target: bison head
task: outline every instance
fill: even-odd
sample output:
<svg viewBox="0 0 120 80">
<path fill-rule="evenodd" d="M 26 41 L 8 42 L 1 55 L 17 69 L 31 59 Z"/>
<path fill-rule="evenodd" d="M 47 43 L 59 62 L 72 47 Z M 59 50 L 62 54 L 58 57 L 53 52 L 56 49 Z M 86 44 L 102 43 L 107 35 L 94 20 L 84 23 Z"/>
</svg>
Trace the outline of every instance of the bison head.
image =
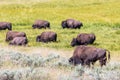
<svg viewBox="0 0 120 80">
<path fill-rule="evenodd" d="M 41 40 L 41 38 L 40 40 L 41 36 L 37 36 L 36 38 L 36 42 L 40 42 Z"/>
<path fill-rule="evenodd" d="M 62 21 L 62 24 L 61 24 L 63 28 L 66 28 L 67 26 L 67 22 L 66 21 Z"/>
<path fill-rule="evenodd" d="M 26 38 L 24 43 L 27 44 L 29 43 L 27 42 L 29 42 L 27 38 Z"/>
<path fill-rule="evenodd" d="M 50 29 L 50 23 L 48 22 L 46 26 Z"/>
<path fill-rule="evenodd" d="M 83 26 L 83 24 L 84 23 L 80 22 L 80 26 Z"/>
<path fill-rule="evenodd" d="M 72 56 L 69 60 L 70 65 L 71 64 L 74 64 L 74 61 Z"/>
<path fill-rule="evenodd" d="M 7 25 L 8 30 L 12 30 L 12 24 L 10 23 L 8 24 Z"/>
<path fill-rule="evenodd" d="M 32 27 L 33 29 L 37 28 L 37 25 L 33 24 Z"/>
<path fill-rule="evenodd" d="M 77 40 L 78 39 L 74 38 L 73 39 L 71 42 L 71 46 L 74 47 L 76 44 L 77 46 Z"/>
<path fill-rule="evenodd" d="M 72 57 L 69 59 L 69 63 L 74 65 L 83 64 L 82 60 L 81 60 L 76 57 L 77 58 L 73 57 Z"/>
<path fill-rule="evenodd" d="M 96 39 L 96 37 L 94 33 L 91 33 L 90 36 L 91 38 L 90 43 L 93 43 Z"/>
</svg>

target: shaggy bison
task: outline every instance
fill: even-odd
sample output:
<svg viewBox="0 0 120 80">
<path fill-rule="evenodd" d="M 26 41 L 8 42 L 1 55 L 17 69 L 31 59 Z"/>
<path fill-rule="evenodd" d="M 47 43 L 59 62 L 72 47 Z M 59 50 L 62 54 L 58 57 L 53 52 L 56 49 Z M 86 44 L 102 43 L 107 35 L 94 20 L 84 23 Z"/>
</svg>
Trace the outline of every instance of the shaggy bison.
<svg viewBox="0 0 120 80">
<path fill-rule="evenodd" d="M 43 20 L 36 20 L 32 26 L 33 29 L 38 28 L 39 29 L 44 28 L 47 29 L 45 28 L 50 28 L 50 22 Z"/>
<path fill-rule="evenodd" d="M 57 39 L 57 34 L 55 32 L 49 31 L 47 32 L 42 32 L 40 36 L 39 34 L 36 38 L 36 41 L 39 42 L 46 42 L 44 43 L 48 42 L 52 42 L 51 41 L 55 42 Z"/>
<path fill-rule="evenodd" d="M 26 34 L 23 32 L 12 31 L 8 31 L 6 35 L 6 41 L 14 40 L 13 39 L 13 38 L 18 37 L 26 37 Z"/>
<path fill-rule="evenodd" d="M 25 46 L 28 42 L 27 38 L 25 37 L 16 37 L 8 44 L 11 45 L 16 45 L 18 46 L 21 45 L 19 46 L 24 45 Z"/>
<path fill-rule="evenodd" d="M 12 23 L 8 22 L 0 22 L 0 30 L 4 30 L 9 29 L 7 30 L 12 30 Z"/>
<path fill-rule="evenodd" d="M 95 41 L 96 37 L 95 34 L 91 33 L 90 34 L 86 33 L 82 33 L 78 35 L 77 38 L 73 38 L 73 40 L 71 42 L 71 46 L 80 45 L 84 45 L 91 44 Z"/>
<path fill-rule="evenodd" d="M 76 29 L 78 28 L 79 30 L 82 25 L 83 27 L 83 24 L 79 21 L 72 19 L 68 19 L 64 21 L 63 20 L 61 24 L 64 30 L 64 28 L 70 28 L 73 29 L 71 28 Z"/>
<path fill-rule="evenodd" d="M 75 48 L 73 55 L 69 60 L 69 62 L 75 65 L 79 64 L 84 65 L 88 65 L 90 67 L 91 62 L 93 66 L 94 64 L 98 59 L 102 68 L 103 65 L 106 65 L 107 57 L 107 51 L 108 53 L 108 61 L 110 58 L 110 52 L 104 49 L 92 47 L 90 46 L 81 45 L 83 46 L 79 46 Z"/>
</svg>

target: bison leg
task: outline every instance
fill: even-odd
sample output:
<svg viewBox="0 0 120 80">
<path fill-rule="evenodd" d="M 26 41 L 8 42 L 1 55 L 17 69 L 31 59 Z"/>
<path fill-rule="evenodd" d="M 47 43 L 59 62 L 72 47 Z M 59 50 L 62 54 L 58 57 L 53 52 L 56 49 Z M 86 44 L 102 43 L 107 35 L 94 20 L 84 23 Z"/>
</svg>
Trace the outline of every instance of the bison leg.
<svg viewBox="0 0 120 80">
<path fill-rule="evenodd" d="M 103 58 L 99 60 L 101 67 L 104 65 L 106 65 L 107 58 L 105 58 L 107 57 Z"/>
<path fill-rule="evenodd" d="M 84 64 L 88 66 L 89 68 L 90 66 L 90 60 L 86 59 Z"/>
</svg>

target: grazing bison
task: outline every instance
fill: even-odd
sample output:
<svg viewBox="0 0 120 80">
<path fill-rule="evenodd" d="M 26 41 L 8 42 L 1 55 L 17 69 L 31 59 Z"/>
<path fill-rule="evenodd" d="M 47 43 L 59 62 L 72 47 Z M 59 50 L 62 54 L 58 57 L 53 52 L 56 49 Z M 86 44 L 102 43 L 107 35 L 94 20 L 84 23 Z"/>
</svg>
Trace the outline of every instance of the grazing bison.
<svg viewBox="0 0 120 80">
<path fill-rule="evenodd" d="M 0 30 L 4 30 L 9 29 L 7 30 L 12 30 L 12 23 L 8 22 L 0 22 Z"/>
<path fill-rule="evenodd" d="M 36 41 L 39 42 L 46 42 L 44 43 L 48 42 L 52 42 L 51 41 L 55 42 L 57 39 L 57 34 L 55 32 L 49 31 L 47 32 L 42 32 L 40 36 L 39 34 L 36 38 Z"/>
<path fill-rule="evenodd" d="M 91 33 L 90 34 L 86 33 L 82 33 L 78 35 L 77 38 L 73 38 L 73 40 L 71 42 L 71 46 L 75 47 L 73 46 L 77 45 L 84 45 L 91 44 L 95 41 L 96 37 L 95 34 Z"/>
<path fill-rule="evenodd" d="M 16 37 L 8 44 L 11 45 L 16 45 L 18 46 L 21 45 L 19 46 L 24 45 L 25 46 L 28 42 L 27 38 L 25 37 Z"/>
<path fill-rule="evenodd" d="M 83 27 L 83 24 L 79 21 L 72 19 L 68 19 L 64 21 L 63 20 L 61 24 L 64 30 L 64 28 L 70 28 L 73 29 L 71 28 L 76 29 L 78 28 L 79 30 L 82 25 Z"/>
<path fill-rule="evenodd" d="M 103 65 L 106 65 L 107 57 L 107 51 L 108 53 L 108 61 L 110 58 L 110 52 L 104 49 L 92 47 L 90 46 L 81 45 L 81 46 L 76 47 L 74 51 L 73 55 L 69 60 L 69 62 L 75 65 L 79 64 L 84 65 L 88 65 L 90 67 L 91 62 L 93 66 L 94 64 L 98 59 L 102 68 Z"/>
<path fill-rule="evenodd" d="M 33 29 L 38 28 L 38 29 L 45 28 L 45 29 L 48 28 L 50 29 L 50 22 L 43 20 L 36 20 L 32 26 Z"/>
<path fill-rule="evenodd" d="M 26 34 L 23 32 L 12 31 L 8 31 L 6 35 L 6 41 L 14 40 L 13 39 L 13 38 L 18 37 L 26 37 Z"/>
</svg>

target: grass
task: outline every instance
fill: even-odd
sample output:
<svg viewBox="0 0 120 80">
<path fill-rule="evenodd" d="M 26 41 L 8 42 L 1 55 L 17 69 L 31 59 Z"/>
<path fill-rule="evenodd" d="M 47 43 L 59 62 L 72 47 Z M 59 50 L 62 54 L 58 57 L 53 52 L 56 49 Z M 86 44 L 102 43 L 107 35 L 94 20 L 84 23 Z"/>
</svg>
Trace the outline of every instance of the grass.
<svg viewBox="0 0 120 80">
<path fill-rule="evenodd" d="M 29 44 L 28 45 L 32 47 L 32 46 L 43 47 L 47 47 L 59 49 L 73 49 L 70 45 L 72 38 L 77 36 L 77 34 L 84 32 L 88 33 L 92 32 L 95 33 L 97 38 L 94 44 L 93 45 L 97 47 L 100 47 L 105 48 L 112 51 L 115 51 L 120 49 L 120 41 L 119 43 L 120 37 L 119 33 L 120 29 L 120 22 L 119 24 L 120 18 L 120 1 L 118 0 L 84 0 L 86 1 L 78 0 L 65 0 L 67 1 L 62 0 L 58 1 L 59 0 L 30 0 L 29 2 L 26 0 L 20 0 L 22 1 L 17 0 L 13 0 L 9 2 L 9 0 L 0 0 L 0 21 L 7 21 L 12 22 L 13 26 L 13 30 L 26 32 L 27 35 L 29 40 Z M 45 30 L 46 29 L 38 30 L 33 30 L 32 27 L 33 22 L 37 19 L 41 19 L 50 21 L 51 25 L 51 29 L 50 30 L 55 32 L 58 34 L 58 38 L 57 41 L 59 42 L 45 44 L 43 43 L 37 43 L 35 40 L 37 35 L 38 35 L 44 31 L 49 31 L 49 29 Z M 62 29 L 61 25 L 61 21 L 66 19 L 68 18 L 73 18 L 81 21 L 85 25 L 79 30 L 80 29 L 75 30 L 67 29 Z M 5 37 L 7 30 L 5 31 L 0 31 L 0 43 L 3 45 L 7 45 L 9 44 L 5 42 Z"/>
<path fill-rule="evenodd" d="M 0 0 L 0 21 L 5 21 L 12 22 L 13 26 L 13 30 L 18 31 L 22 31 L 26 33 L 29 41 L 29 47 L 14 47 L 8 46 L 8 44 L 5 40 L 6 32 L 9 30 L 0 31 L 0 79 L 5 77 L 12 78 L 8 80 L 14 80 L 12 79 L 19 80 L 65 80 L 77 80 L 75 79 L 82 80 L 118 80 L 120 75 L 120 62 L 119 64 L 120 58 L 119 59 L 120 53 L 120 21 L 120 5 L 120 1 L 118 0 L 63 0 L 10 0 L 12 1 L 6 0 Z M 69 64 L 68 63 L 68 58 L 72 56 L 74 48 L 70 46 L 70 43 L 73 37 L 76 37 L 78 33 L 82 33 L 84 32 L 89 33 L 93 32 L 96 36 L 96 40 L 94 44 L 91 44 L 94 46 L 107 49 L 112 53 L 111 56 L 111 61 L 105 67 L 101 68 L 100 69 L 99 64 L 95 63 L 95 68 L 93 69 L 84 68 L 80 66 L 75 67 Z M 57 42 L 45 44 L 46 43 L 40 43 L 36 42 L 36 36 L 43 32 L 44 31 L 53 31 L 57 33 L 58 37 Z M 80 29 L 62 29 L 61 25 L 61 21 L 66 19 L 68 18 L 73 18 L 79 20 L 84 23 L 83 24 L 84 26 Z M 32 27 L 33 22 L 37 19 L 41 19 L 50 21 L 51 25 L 51 29 L 37 29 L 33 30 Z M 50 48 L 55 48 L 53 49 Z M 25 52 L 23 53 L 20 52 Z"/>
</svg>

